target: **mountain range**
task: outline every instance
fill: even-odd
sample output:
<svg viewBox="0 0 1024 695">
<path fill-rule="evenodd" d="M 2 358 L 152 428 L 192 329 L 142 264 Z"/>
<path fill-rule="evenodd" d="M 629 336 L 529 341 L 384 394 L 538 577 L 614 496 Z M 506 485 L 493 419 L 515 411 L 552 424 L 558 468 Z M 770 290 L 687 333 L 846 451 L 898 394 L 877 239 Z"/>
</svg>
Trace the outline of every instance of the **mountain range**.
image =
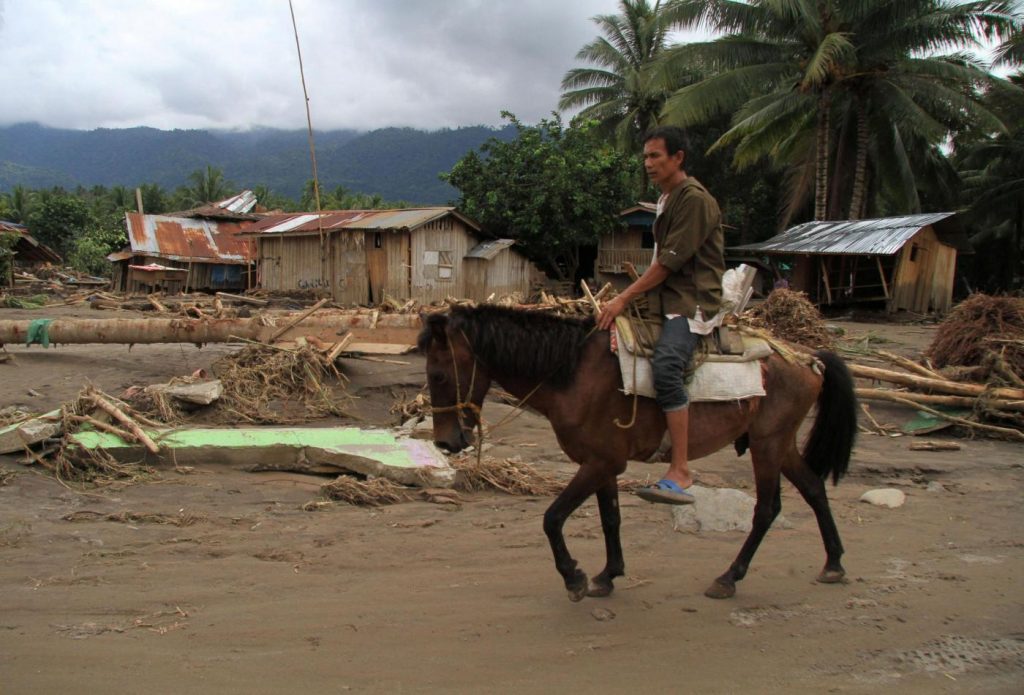
<svg viewBox="0 0 1024 695">
<path fill-rule="evenodd" d="M 187 183 L 190 172 L 210 166 L 221 169 L 226 179 L 240 190 L 263 184 L 276 193 L 298 200 L 306 182 L 312 178 L 307 131 L 262 128 L 243 131 L 188 130 L 162 130 L 146 127 L 84 131 L 52 128 L 30 122 L 0 128 L 0 191 L 8 191 L 18 184 L 31 189 L 62 187 L 158 184 L 169 192 Z M 516 136 L 512 126 L 497 129 L 484 126 L 428 131 L 407 128 L 388 128 L 364 132 L 349 130 L 314 132 L 318 173 L 322 191 L 342 186 L 349 191 L 381 195 L 384 199 L 422 205 L 445 204 L 459 197 L 457 191 L 439 179 L 439 174 L 450 170 L 457 161 L 492 137 L 508 141 Z"/>
</svg>

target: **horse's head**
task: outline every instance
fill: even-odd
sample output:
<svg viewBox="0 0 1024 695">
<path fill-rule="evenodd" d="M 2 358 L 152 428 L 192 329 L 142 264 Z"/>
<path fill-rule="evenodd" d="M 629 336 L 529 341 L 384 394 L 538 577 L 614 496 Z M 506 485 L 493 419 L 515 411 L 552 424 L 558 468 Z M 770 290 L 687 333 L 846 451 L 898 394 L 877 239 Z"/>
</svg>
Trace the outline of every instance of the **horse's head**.
<svg viewBox="0 0 1024 695">
<path fill-rule="evenodd" d="M 447 314 L 420 315 L 424 325 L 418 341 L 419 349 L 426 357 L 426 372 L 433 414 L 434 444 L 454 452 L 461 451 L 473 443 L 473 429 L 479 421 L 481 405 L 492 380 L 475 356 L 465 332 L 453 326 Z"/>
</svg>

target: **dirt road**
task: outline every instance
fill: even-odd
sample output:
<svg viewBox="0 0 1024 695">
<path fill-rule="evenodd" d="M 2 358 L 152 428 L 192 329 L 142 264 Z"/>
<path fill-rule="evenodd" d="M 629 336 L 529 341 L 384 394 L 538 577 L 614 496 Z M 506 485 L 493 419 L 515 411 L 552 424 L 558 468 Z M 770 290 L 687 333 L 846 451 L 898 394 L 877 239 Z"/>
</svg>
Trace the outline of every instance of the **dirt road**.
<svg viewBox="0 0 1024 695">
<path fill-rule="evenodd" d="M 829 493 L 844 542 L 849 582 L 834 586 L 813 583 L 825 557 L 812 514 L 789 484 L 783 486 L 783 512 L 792 527 L 771 530 L 734 600 L 712 601 L 701 592 L 729 563 L 742 544 L 742 533 L 694 534 L 674 531 L 669 510 L 623 495 L 623 539 L 628 571 L 611 598 L 568 602 L 541 529 L 541 514 L 551 499 L 488 493 L 465 494 L 458 508 L 416 501 L 372 510 L 337 504 L 315 512 L 301 511 L 326 479 L 287 473 L 247 474 L 210 463 L 190 470 L 165 469 L 145 484 L 78 492 L 7 455 L 0 460 L 0 692 L 276 693 L 281 692 L 638 692 L 866 693 L 896 687 L 905 692 L 1020 692 L 1024 687 L 1023 447 L 987 440 L 962 441 L 961 452 L 908 451 L 908 439 L 865 435 L 857 443 L 849 477 Z M 0 365 L 0 407 L 19 403 L 41 412 L 75 396 L 87 378 L 112 394 L 133 383 L 154 383 L 207 366 L 229 347 L 91 345 L 44 349 L 8 346 L 16 361 Z M 415 394 L 423 383 L 421 358 L 412 355 L 407 366 L 346 362 L 360 416 L 372 424 L 391 424 L 387 410 L 397 393 Z M 542 418 L 526 413 L 493 434 L 493 456 L 516 456 L 567 477 L 573 472 Z M 586 571 L 598 572 L 604 552 L 595 502 L 590 502 L 567 524 L 567 540 Z M 703 484 L 752 490 L 748 459 L 725 450 L 694 464 Z M 846 322 L 848 334 L 885 331 L 891 347 L 912 354 L 931 339 L 929 326 L 877 326 Z M 908 495 L 905 506 L 888 510 L 857 501 L 864 490 L 894 486 Z M 660 474 L 662 466 L 633 463 L 626 476 L 643 479 Z M 874 417 L 896 419 L 902 412 L 875 406 Z M 484 415 L 495 421 L 502 406 L 489 402 Z M 6 311 L 1 318 L 36 317 L 28 312 Z"/>
</svg>

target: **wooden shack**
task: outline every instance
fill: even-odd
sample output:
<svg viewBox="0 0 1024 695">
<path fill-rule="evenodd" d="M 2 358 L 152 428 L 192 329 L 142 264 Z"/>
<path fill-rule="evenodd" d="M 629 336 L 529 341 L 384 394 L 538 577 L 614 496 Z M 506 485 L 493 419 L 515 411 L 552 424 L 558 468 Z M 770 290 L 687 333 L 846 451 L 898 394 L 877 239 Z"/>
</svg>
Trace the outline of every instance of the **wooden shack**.
<svg viewBox="0 0 1024 695">
<path fill-rule="evenodd" d="M 112 286 L 115 290 L 131 292 L 147 292 L 152 287 L 159 287 L 168 292 L 184 290 L 239 291 L 252 287 L 255 280 L 253 273 L 254 245 L 251 239 L 240 234 L 260 217 L 253 213 L 257 200 L 253 192 L 247 190 L 229 198 L 188 210 L 158 215 L 128 212 L 125 219 L 129 246 L 106 257 L 113 263 Z M 157 271 L 153 268 L 183 269 L 186 273 Z"/>
<path fill-rule="evenodd" d="M 468 298 L 480 301 L 493 294 L 529 291 L 535 268 L 506 240 L 485 239 L 476 223 L 449 206 L 384 210 L 347 210 L 312 213 L 277 213 L 268 215 L 246 232 L 256 240 L 256 258 L 259 287 L 273 291 L 317 290 L 330 295 L 336 302 L 346 304 L 375 304 L 387 298 L 402 300 L 413 298 L 422 303 L 441 301 L 448 297 Z"/>
<path fill-rule="evenodd" d="M 650 266 L 653 256 L 654 246 L 653 225 L 656 214 L 656 205 L 652 203 L 641 203 L 622 211 L 619 215 L 622 225 L 619 229 L 603 235 L 598 241 L 594 273 L 594 277 L 599 287 L 609 282 L 617 290 L 623 290 L 631 281 L 626 268 L 626 263 L 631 264 L 640 275 Z"/>
<path fill-rule="evenodd" d="M 850 221 L 817 221 L 798 225 L 766 241 L 732 248 L 731 251 L 769 257 L 780 276 L 787 280 L 791 289 L 803 291 L 820 306 L 882 303 L 889 312 L 904 310 L 918 313 L 945 312 L 951 309 L 957 253 L 973 253 L 954 212 L 946 212 Z"/>
<path fill-rule="evenodd" d="M 14 269 L 29 270 L 47 264 L 59 264 L 63 261 L 58 254 L 35 239 L 24 225 L 0 219 L 0 236 L 11 235 L 15 238 L 10 248 L 0 245 L 0 252 L 5 258 L 9 258 L 11 262 L 6 264 L 8 271 L 4 277 L 0 277 L 0 285 L 13 285 Z"/>
</svg>

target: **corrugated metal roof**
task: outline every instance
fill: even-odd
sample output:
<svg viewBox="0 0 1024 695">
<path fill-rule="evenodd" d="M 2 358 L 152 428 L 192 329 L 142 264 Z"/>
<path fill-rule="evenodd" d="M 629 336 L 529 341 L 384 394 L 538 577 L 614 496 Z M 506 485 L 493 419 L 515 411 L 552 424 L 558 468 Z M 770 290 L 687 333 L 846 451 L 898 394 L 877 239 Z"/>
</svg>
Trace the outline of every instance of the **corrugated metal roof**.
<svg viewBox="0 0 1024 695">
<path fill-rule="evenodd" d="M 657 207 L 656 203 L 645 202 L 641 201 L 635 205 L 623 210 L 618 214 L 621 216 L 625 216 L 630 214 L 639 212 L 648 213 L 657 213 Z"/>
<path fill-rule="evenodd" d="M 452 207 L 417 208 L 381 210 L 356 210 L 324 211 L 319 214 L 320 224 L 316 213 L 275 213 L 269 214 L 245 231 L 249 234 L 302 234 L 317 233 L 321 226 L 324 231 L 347 230 L 411 230 L 448 215 L 453 215 L 461 220 L 474 230 L 479 230 L 479 225 L 459 213 Z"/>
<path fill-rule="evenodd" d="M 511 239 L 498 239 L 483 242 L 474 247 L 466 254 L 465 258 L 478 258 L 491 260 L 495 257 L 503 250 L 512 246 L 516 242 Z"/>
<path fill-rule="evenodd" d="M 849 221 L 820 221 L 801 224 L 763 242 L 734 247 L 730 250 L 765 253 L 808 254 L 886 255 L 894 255 L 916 234 L 925 226 L 932 225 L 940 241 L 963 251 L 970 251 L 970 245 L 953 212 L 946 212 Z"/>
<path fill-rule="evenodd" d="M 176 217 L 198 217 L 233 220 L 254 220 L 259 218 L 258 214 L 253 212 L 258 201 L 254 191 L 244 190 L 240 193 L 220 201 L 208 203 L 191 209 L 166 213 L 167 216 Z"/>
<path fill-rule="evenodd" d="M 251 262 L 254 256 L 253 245 L 249 239 L 239 234 L 252 225 L 247 222 L 231 222 L 142 214 L 128 212 L 126 218 L 130 246 L 135 255 L 145 255 L 181 261 L 193 261 L 222 264 L 246 264 Z"/>
<path fill-rule="evenodd" d="M 256 205 L 257 201 L 255 193 L 250 190 L 244 190 L 236 195 L 227 199 L 215 203 L 216 207 L 235 213 L 250 213 Z"/>
</svg>

